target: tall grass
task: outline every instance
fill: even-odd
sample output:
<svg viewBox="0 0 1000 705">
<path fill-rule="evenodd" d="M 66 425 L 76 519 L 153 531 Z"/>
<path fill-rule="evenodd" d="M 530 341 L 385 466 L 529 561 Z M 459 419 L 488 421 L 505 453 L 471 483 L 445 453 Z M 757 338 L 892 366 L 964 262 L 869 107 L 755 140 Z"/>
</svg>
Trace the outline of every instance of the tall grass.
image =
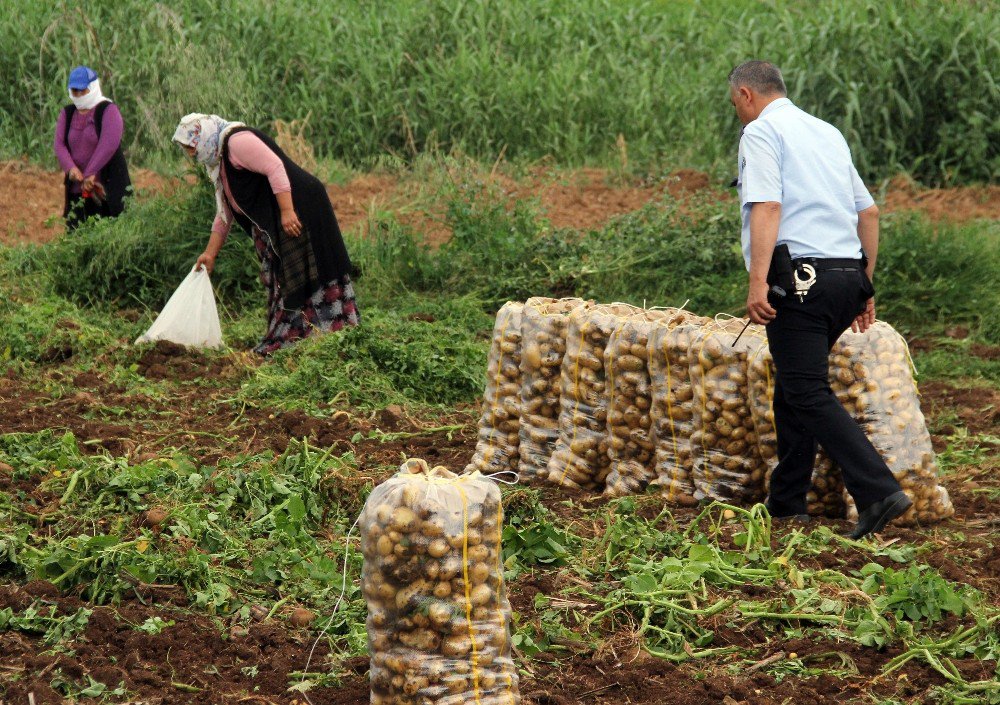
<svg viewBox="0 0 1000 705">
<path fill-rule="evenodd" d="M 1000 268 L 1000 221 L 990 221 L 932 225 L 923 214 L 898 214 L 885 217 L 875 282 L 880 317 L 900 325 L 915 334 L 938 332 L 955 325 L 967 325 L 982 339 L 995 344 L 1000 343 L 1000 291 L 995 283 Z"/>
<path fill-rule="evenodd" d="M 416 152 L 458 149 L 481 159 L 553 157 L 563 163 L 603 162 L 618 155 L 617 140 L 622 135 L 633 165 L 652 170 L 682 165 L 728 172 L 738 130 L 724 85 L 728 69 L 745 58 L 768 57 L 783 66 L 793 100 L 844 130 L 863 175 L 871 180 L 903 170 L 926 182 L 943 183 L 996 179 L 1000 174 L 997 68 L 1000 64 L 1000 15 L 990 1 L 831 0 L 780 3 L 703 1 L 527 0 L 505 3 L 488 0 L 403 0 L 393 3 L 235 0 L 225 3 L 179 0 L 169 5 L 131 0 L 86 5 L 0 0 L 0 72 L 12 78 L 0 99 L 0 153 L 26 153 L 46 159 L 57 109 L 66 102 L 65 77 L 72 64 L 90 62 L 105 76 L 104 87 L 123 105 L 132 157 L 140 161 L 167 157 L 173 126 L 182 114 L 196 109 L 259 123 L 309 118 L 308 136 L 321 155 L 364 166 L 389 153 L 408 159 Z"/>
</svg>

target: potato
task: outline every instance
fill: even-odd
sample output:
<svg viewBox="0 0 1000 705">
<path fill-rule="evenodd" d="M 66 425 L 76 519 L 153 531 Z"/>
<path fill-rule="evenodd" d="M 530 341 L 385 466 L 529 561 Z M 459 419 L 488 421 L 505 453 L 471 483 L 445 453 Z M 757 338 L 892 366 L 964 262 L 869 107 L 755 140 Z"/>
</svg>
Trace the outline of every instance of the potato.
<svg viewBox="0 0 1000 705">
<path fill-rule="evenodd" d="M 493 593 L 490 587 L 484 584 L 478 584 L 472 590 L 470 600 L 473 605 L 478 606 L 482 606 L 486 604 L 491 600 Z"/>
<path fill-rule="evenodd" d="M 382 504 L 375 508 L 375 517 L 381 526 L 388 526 L 392 517 L 393 507 L 387 504 Z"/>
<path fill-rule="evenodd" d="M 443 640 L 442 647 L 442 653 L 447 656 L 452 657 L 458 657 L 465 656 L 471 649 L 472 643 L 468 635 L 464 634 L 447 637 Z"/>
<path fill-rule="evenodd" d="M 481 544 L 476 546 L 470 546 L 467 551 L 467 563 L 487 561 L 490 557 L 492 552 L 489 547 Z M 498 537 L 491 533 L 492 540 L 498 540 Z"/>
<path fill-rule="evenodd" d="M 368 621 L 372 702 L 400 705 L 440 702 L 520 702 L 517 671 L 511 658 L 510 609 L 500 567 L 500 541 L 503 516 L 498 485 L 476 474 L 459 477 L 444 468 L 409 461 L 396 476 L 373 490 L 360 517 L 364 563 L 361 586 L 369 609 Z"/>
<path fill-rule="evenodd" d="M 289 620 L 291 624 L 297 627 L 307 627 L 316 619 L 317 615 L 311 611 L 302 607 L 298 607 L 293 610 L 290 616 Z"/>
<path fill-rule="evenodd" d="M 428 581 L 420 579 L 398 590 L 395 597 L 395 603 L 397 610 L 402 610 L 414 602 L 420 600 L 421 596 L 431 590 L 431 586 Z"/>
<path fill-rule="evenodd" d="M 391 525 L 394 530 L 403 533 L 408 533 L 414 530 L 418 525 L 418 518 L 415 512 L 405 506 L 400 506 L 395 509 L 392 514 Z"/>
<path fill-rule="evenodd" d="M 747 401 L 750 396 L 747 374 L 749 351 L 758 349 L 765 337 L 761 326 L 751 326 L 740 336 L 746 320 L 732 319 L 725 322 L 713 322 L 702 327 L 691 336 L 689 347 L 689 373 L 694 399 L 692 434 L 692 475 L 696 499 L 707 498 L 749 505 L 763 498 L 766 465 L 757 447 L 756 434 L 749 432 L 753 427 L 753 421 Z M 731 455 L 728 448 L 736 441 L 745 441 L 745 454 Z"/>
<path fill-rule="evenodd" d="M 623 304 L 580 307 L 570 314 L 566 337 L 567 350 L 562 363 L 559 426 L 559 436 L 548 465 L 548 480 L 551 484 L 594 490 L 603 489 L 610 467 L 610 436 L 608 430 L 609 392 L 607 371 L 605 367 L 605 350 L 626 317 L 640 313 L 640 309 Z"/>
<path fill-rule="evenodd" d="M 614 334 L 605 350 L 605 359 L 609 388 L 609 407 L 608 430 L 611 437 L 609 447 L 610 467 L 604 492 L 606 496 L 613 497 L 642 492 L 657 477 L 655 469 L 655 454 L 656 444 L 651 411 L 654 391 L 648 363 L 650 342 L 658 328 L 673 328 L 690 318 L 690 314 L 676 309 L 644 311 L 628 318 Z"/>
<path fill-rule="evenodd" d="M 376 544 L 376 548 L 379 555 L 385 557 L 393 553 L 394 544 L 388 536 L 383 534 L 383 535 L 379 537 Z"/>
<path fill-rule="evenodd" d="M 520 461 L 519 448 L 522 339 L 521 333 L 523 304 L 516 302 L 508 302 L 501 307 L 496 316 L 487 367 L 487 376 L 482 413 L 480 417 L 476 450 L 467 468 L 467 472 L 479 471 L 485 474 L 508 470 L 517 472 Z M 540 367 L 540 348 L 535 344 L 533 354 L 538 354 Z"/>
</svg>

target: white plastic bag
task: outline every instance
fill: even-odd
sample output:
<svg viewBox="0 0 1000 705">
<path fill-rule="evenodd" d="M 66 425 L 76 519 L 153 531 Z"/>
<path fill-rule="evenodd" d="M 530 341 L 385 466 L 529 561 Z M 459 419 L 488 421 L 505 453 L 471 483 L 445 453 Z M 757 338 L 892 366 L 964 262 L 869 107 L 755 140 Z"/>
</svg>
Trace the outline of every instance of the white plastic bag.
<svg viewBox="0 0 1000 705">
<path fill-rule="evenodd" d="M 136 340 L 136 344 L 160 340 L 165 340 L 188 346 L 199 347 L 219 347 L 223 345 L 221 329 L 214 294 L 207 269 L 201 268 L 190 272 L 167 302 L 159 315 L 148 330 Z"/>
</svg>

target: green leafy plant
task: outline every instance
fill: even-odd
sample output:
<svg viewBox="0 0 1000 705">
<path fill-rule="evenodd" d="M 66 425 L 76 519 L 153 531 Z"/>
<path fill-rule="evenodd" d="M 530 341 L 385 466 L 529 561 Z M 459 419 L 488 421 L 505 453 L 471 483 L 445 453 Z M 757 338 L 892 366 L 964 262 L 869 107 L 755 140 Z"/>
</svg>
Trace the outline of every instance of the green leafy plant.
<svg viewBox="0 0 1000 705">
<path fill-rule="evenodd" d="M 863 567 L 860 572 L 865 579 L 860 588 L 865 592 L 876 597 L 875 603 L 880 610 L 892 612 L 898 620 L 905 618 L 915 622 L 922 620 L 937 622 L 947 612 L 961 617 L 969 607 L 965 598 L 947 581 L 935 572 L 923 566 L 912 565 L 906 570 L 896 570 L 872 563 Z"/>
<path fill-rule="evenodd" d="M 36 601 L 19 614 L 9 607 L 0 610 L 0 631 L 17 631 L 39 635 L 45 644 L 53 645 L 73 639 L 85 629 L 93 611 L 87 608 L 79 608 L 71 615 L 61 615 L 55 606 L 46 607 Z"/>
</svg>

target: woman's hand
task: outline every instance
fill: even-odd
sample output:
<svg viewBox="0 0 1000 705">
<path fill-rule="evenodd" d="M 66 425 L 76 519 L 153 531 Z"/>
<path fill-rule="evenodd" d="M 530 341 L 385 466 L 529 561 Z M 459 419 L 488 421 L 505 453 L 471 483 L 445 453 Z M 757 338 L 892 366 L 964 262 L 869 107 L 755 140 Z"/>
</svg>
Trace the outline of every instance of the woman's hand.
<svg viewBox="0 0 1000 705">
<path fill-rule="evenodd" d="M 291 237 L 297 237 L 301 235 L 302 229 L 302 224 L 293 208 L 281 209 L 281 225 L 283 230 Z"/>
<path fill-rule="evenodd" d="M 67 174 L 70 181 L 77 182 L 81 182 L 85 179 L 80 169 L 74 166 Z"/>
<path fill-rule="evenodd" d="M 199 256 L 196 262 L 195 269 L 200 270 L 204 267 L 209 274 L 211 274 L 214 268 L 215 260 L 215 256 L 210 254 L 206 251 Z"/>
<path fill-rule="evenodd" d="M 95 191 L 96 175 L 90 175 L 83 178 L 82 189 L 84 193 L 89 194 L 93 193 Z"/>
</svg>

